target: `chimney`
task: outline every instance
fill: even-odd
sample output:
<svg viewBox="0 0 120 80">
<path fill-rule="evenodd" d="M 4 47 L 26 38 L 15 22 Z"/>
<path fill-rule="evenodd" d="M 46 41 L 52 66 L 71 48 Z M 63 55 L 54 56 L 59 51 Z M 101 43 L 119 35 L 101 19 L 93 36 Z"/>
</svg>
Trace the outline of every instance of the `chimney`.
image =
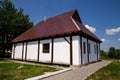
<svg viewBox="0 0 120 80">
<path fill-rule="evenodd" d="M 44 22 L 46 22 L 46 16 L 44 16 Z"/>
</svg>

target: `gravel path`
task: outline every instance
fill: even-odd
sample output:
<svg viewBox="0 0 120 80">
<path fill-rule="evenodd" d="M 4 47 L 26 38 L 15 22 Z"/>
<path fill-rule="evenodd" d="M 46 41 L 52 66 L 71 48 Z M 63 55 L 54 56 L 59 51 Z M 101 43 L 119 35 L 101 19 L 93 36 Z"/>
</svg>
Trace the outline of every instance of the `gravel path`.
<svg viewBox="0 0 120 80">
<path fill-rule="evenodd" d="M 69 71 L 59 74 L 52 76 L 51 76 L 47 78 L 41 79 L 44 80 L 84 80 L 85 79 L 93 73 L 96 72 L 96 71 L 104 66 L 106 66 L 112 62 L 110 61 L 102 61 L 94 63 L 88 65 L 73 69 Z"/>
</svg>

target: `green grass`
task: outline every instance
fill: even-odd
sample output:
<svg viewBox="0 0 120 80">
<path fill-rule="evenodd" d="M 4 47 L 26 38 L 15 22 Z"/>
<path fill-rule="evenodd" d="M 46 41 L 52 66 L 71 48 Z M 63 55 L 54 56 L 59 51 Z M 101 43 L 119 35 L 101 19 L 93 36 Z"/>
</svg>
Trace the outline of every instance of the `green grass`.
<svg viewBox="0 0 120 80">
<path fill-rule="evenodd" d="M 120 61 L 116 61 L 118 60 L 114 61 L 110 64 L 108 66 L 104 67 L 96 72 L 97 73 L 92 74 L 91 76 L 86 79 L 87 80 L 120 80 Z"/>
<path fill-rule="evenodd" d="M 105 56 L 100 55 L 102 56 L 99 57 L 103 60 L 109 60 L 109 57 Z"/>
<path fill-rule="evenodd" d="M 56 68 L 45 66 L 35 65 L 25 64 L 15 63 L 15 62 L 10 60 L 6 60 L 0 59 L 0 80 L 24 80 L 24 79 L 40 75 L 44 74 L 44 72 L 51 72 L 59 70 L 60 69 Z"/>
<path fill-rule="evenodd" d="M 113 61 L 117 59 L 111 58 L 108 56 L 103 56 L 102 54 L 100 58 L 103 60 L 108 60 Z"/>
</svg>

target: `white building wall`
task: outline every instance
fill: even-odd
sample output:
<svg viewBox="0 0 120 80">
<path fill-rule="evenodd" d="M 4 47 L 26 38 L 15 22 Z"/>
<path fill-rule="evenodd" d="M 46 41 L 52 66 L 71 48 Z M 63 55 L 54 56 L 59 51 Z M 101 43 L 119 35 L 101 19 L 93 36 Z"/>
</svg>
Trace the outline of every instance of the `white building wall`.
<svg viewBox="0 0 120 80">
<path fill-rule="evenodd" d="M 24 46 L 23 56 L 23 60 L 25 60 L 26 48 L 26 43 L 25 41 Z"/>
<path fill-rule="evenodd" d="M 30 61 L 37 61 L 38 49 L 38 41 L 31 41 L 33 42 L 28 42 L 27 45 L 27 60 Z"/>
<path fill-rule="evenodd" d="M 70 64 L 70 44 L 63 38 L 57 38 L 55 39 L 54 40 L 54 45 L 53 58 L 53 63 L 67 64 Z M 70 43 L 70 38 L 69 37 L 64 37 L 69 41 Z"/>
<path fill-rule="evenodd" d="M 12 46 L 12 51 L 11 58 L 14 59 L 14 52 L 15 54 L 14 49 L 14 43 Z"/>
<path fill-rule="evenodd" d="M 68 40 L 67 41 L 63 38 L 56 38 L 54 39 L 53 50 L 53 63 L 64 64 L 70 64 L 70 46 L 69 41 L 70 43 L 70 37 L 64 37 Z M 47 62 L 51 63 L 51 53 L 52 43 L 52 39 L 48 39 L 46 40 L 40 40 L 39 55 L 39 62 L 44 62 L 49 63 Z M 72 39 L 72 49 L 73 61 L 73 65 L 81 65 L 81 55 L 80 40 L 80 36 L 73 36 Z M 30 42 L 27 42 L 27 54 L 26 59 L 29 61 L 37 61 L 38 55 L 38 41 L 34 41 Z M 91 47 L 89 57 L 89 62 L 97 61 L 97 49 L 95 53 L 95 50 L 94 45 L 97 45 L 98 47 L 98 60 L 100 60 L 100 53 L 99 49 L 100 49 L 99 43 L 95 44 L 97 43 L 91 40 L 88 40 L 88 43 L 90 43 L 90 49 Z M 21 59 L 22 61 L 22 55 L 23 43 L 18 43 L 16 44 L 15 45 L 15 55 L 14 52 L 14 44 L 12 47 L 12 59 L 14 55 L 14 59 Z M 87 40 L 86 38 L 82 37 L 82 58 L 83 64 L 87 64 L 88 62 Z M 43 53 L 43 44 L 45 44 L 46 43 L 50 43 L 50 49 L 49 53 Z M 26 46 L 26 42 L 24 42 L 23 60 L 25 60 Z M 84 41 L 86 44 L 86 50 L 85 52 L 87 53 L 84 53 L 83 44 Z"/>
<path fill-rule="evenodd" d="M 83 64 L 88 64 L 88 59 L 87 46 L 87 39 L 83 37 L 82 38 L 82 58 Z M 86 50 L 85 52 L 87 53 L 84 53 L 84 50 L 83 43 L 84 41 L 86 45 L 85 44 Z"/>
<path fill-rule="evenodd" d="M 95 51 L 95 47 L 94 47 L 96 44 L 96 42 L 89 40 L 88 41 L 89 45 L 90 43 L 90 49 L 89 58 L 89 62 L 92 62 L 97 61 L 97 53 Z"/>
<path fill-rule="evenodd" d="M 97 43 L 98 49 L 98 60 L 100 60 L 100 45 L 101 44 Z"/>
<path fill-rule="evenodd" d="M 15 52 L 14 59 L 22 59 L 22 45 L 24 44 L 20 43 L 16 43 L 18 44 L 15 44 Z"/>
<path fill-rule="evenodd" d="M 80 42 L 80 36 L 73 36 L 72 39 L 72 43 L 73 47 L 72 45 L 73 51 L 73 65 L 78 65 L 76 66 L 81 65 L 81 55 Z"/>
<path fill-rule="evenodd" d="M 50 39 L 46 40 L 41 40 L 40 43 L 40 47 L 39 51 L 40 49 L 39 58 L 39 62 L 45 62 L 50 63 L 51 61 L 51 52 L 52 40 Z M 43 44 L 45 44 L 46 43 L 50 43 L 50 49 L 49 53 L 43 53 Z"/>
</svg>

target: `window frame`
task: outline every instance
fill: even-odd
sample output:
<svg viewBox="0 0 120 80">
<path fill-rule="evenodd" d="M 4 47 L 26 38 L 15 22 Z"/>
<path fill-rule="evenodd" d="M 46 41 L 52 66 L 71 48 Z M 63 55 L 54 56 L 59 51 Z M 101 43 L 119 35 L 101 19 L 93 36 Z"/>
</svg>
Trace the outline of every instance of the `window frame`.
<svg viewBox="0 0 120 80">
<path fill-rule="evenodd" d="M 49 53 L 50 51 L 50 43 L 45 43 L 41 46 L 43 46 L 42 52 L 45 53 Z"/>
</svg>

